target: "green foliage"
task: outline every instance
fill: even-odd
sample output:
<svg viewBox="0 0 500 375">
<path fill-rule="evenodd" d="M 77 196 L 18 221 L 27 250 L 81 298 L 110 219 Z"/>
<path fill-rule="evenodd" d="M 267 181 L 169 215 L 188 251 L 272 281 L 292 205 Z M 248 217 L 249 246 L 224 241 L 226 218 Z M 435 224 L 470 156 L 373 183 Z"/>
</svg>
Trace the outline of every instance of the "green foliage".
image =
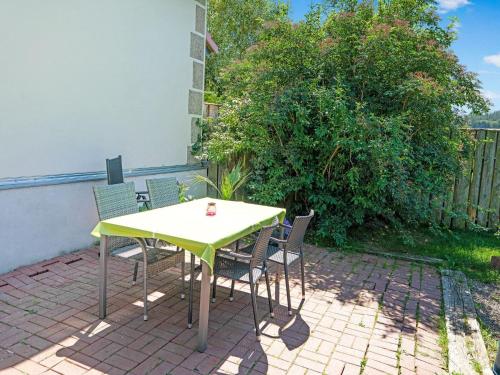
<svg viewBox="0 0 500 375">
<path fill-rule="evenodd" d="M 189 186 L 184 183 L 179 183 L 179 202 L 183 203 L 186 202 L 190 201 L 192 198 L 191 196 L 187 194 L 189 189 Z"/>
<path fill-rule="evenodd" d="M 205 91 L 204 94 L 204 100 L 206 103 L 221 104 L 221 100 L 214 91 Z"/>
<path fill-rule="evenodd" d="M 207 90 L 213 90 L 217 95 L 220 91 L 219 76 L 220 70 L 224 68 L 233 60 L 241 58 L 247 48 L 254 44 L 257 41 L 259 33 L 263 30 L 265 24 L 274 20 L 284 18 L 289 10 L 283 1 L 262 0 L 211 0 L 208 9 L 208 29 L 219 48 L 219 53 L 208 55 L 206 63 L 206 84 Z"/>
<path fill-rule="evenodd" d="M 442 352 L 442 357 L 444 368 L 448 371 L 449 355 L 449 341 L 447 335 L 447 330 L 445 312 L 443 303 L 441 303 L 441 307 L 439 317 L 438 323 L 439 337 L 438 343 L 441 348 Z"/>
<path fill-rule="evenodd" d="M 216 190 L 220 198 L 224 200 L 231 200 L 238 189 L 239 189 L 244 185 L 248 178 L 250 174 L 243 174 L 241 164 L 237 164 L 229 171 L 224 171 L 222 178 L 221 186 L 219 187 L 212 181 L 208 178 L 204 176 L 199 175 L 195 176 L 195 181 L 199 183 L 205 183 L 207 184 Z"/>
<path fill-rule="evenodd" d="M 487 109 L 487 104 L 480 94 L 480 84 L 475 75 L 467 71 L 449 50 L 455 36 L 451 28 L 442 28 L 432 0 L 386 0 L 377 2 L 338 0 L 325 15 L 320 8 L 313 9 L 304 21 L 297 24 L 281 19 L 267 25 L 250 48 L 222 74 L 220 79 L 224 101 L 218 121 L 208 124 L 204 153 L 212 160 L 222 162 L 246 157 L 253 171 L 247 187 L 249 199 L 264 204 L 286 206 L 292 215 L 314 208 L 317 212 L 315 226 L 317 237 L 343 243 L 348 229 L 375 218 L 394 224 L 433 224 L 433 197 L 445 194 L 467 151 L 467 135 L 458 130 L 464 123 L 463 110 L 481 113 Z"/>
<path fill-rule="evenodd" d="M 492 329 L 485 324 L 484 323 L 478 314 L 478 320 L 480 327 L 481 334 L 483 338 L 491 365 L 495 362 L 497 352 L 497 348 L 498 342 Z M 476 308 L 477 310 L 477 305 Z"/>
</svg>

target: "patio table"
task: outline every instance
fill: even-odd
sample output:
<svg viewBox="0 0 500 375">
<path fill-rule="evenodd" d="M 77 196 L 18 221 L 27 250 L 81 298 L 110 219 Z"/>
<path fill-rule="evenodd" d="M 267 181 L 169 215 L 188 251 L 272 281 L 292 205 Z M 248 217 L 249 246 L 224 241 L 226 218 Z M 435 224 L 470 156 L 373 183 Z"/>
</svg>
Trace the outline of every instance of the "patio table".
<svg viewBox="0 0 500 375">
<path fill-rule="evenodd" d="M 117 236 L 142 239 L 148 238 L 159 239 L 169 242 L 194 254 L 201 259 L 202 271 L 199 318 L 198 351 L 204 351 L 207 346 L 210 286 L 210 280 L 217 249 L 224 247 L 241 238 L 260 229 L 266 225 L 270 225 L 276 217 L 283 222 L 286 213 L 285 209 L 258 205 L 241 202 L 219 200 L 210 198 L 204 198 L 188 202 L 166 207 L 118 217 L 99 222 L 92 232 L 93 236 L 101 238 L 100 245 L 99 315 L 102 320 L 106 315 L 107 252 L 107 236 Z M 216 202 L 216 216 L 206 216 L 206 210 L 208 202 Z"/>
</svg>

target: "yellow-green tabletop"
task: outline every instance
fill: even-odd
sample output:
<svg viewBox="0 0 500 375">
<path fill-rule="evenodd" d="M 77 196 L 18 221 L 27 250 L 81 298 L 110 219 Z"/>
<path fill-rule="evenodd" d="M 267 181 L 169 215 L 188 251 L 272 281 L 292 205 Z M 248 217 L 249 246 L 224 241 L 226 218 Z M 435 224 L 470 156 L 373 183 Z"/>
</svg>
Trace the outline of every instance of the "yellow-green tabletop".
<svg viewBox="0 0 500 375">
<path fill-rule="evenodd" d="M 216 249 L 223 247 L 271 223 L 276 216 L 282 223 L 286 213 L 285 209 L 258 205 L 241 202 L 220 200 L 209 198 L 204 198 L 189 202 L 101 221 L 97 225 L 91 233 L 97 238 L 101 235 L 140 238 L 151 238 L 164 240 L 188 251 L 192 252 L 213 268 Z M 207 202 L 216 202 L 216 216 L 206 216 Z"/>
</svg>

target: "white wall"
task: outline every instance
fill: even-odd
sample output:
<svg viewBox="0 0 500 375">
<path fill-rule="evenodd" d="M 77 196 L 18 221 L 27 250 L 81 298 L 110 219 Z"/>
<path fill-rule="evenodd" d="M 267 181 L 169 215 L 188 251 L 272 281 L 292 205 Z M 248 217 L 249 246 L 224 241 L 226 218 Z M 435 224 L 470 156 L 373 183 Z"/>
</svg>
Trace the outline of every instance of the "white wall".
<svg viewBox="0 0 500 375">
<path fill-rule="evenodd" d="M 123 154 L 125 168 L 186 164 L 187 148 L 190 143 L 190 118 L 188 114 L 188 91 L 192 84 L 192 60 L 190 56 L 190 35 L 195 23 L 195 0 L 0 0 L 0 178 L 11 177 L 94 171 L 102 170 L 104 158 Z"/>
<path fill-rule="evenodd" d="M 203 64 L 203 55 L 192 56 L 191 41 L 194 34 L 199 46 L 204 37 L 205 6 L 197 0 L 0 0 L 0 243 L 0 273 L 73 250 L 87 247 L 95 241 L 89 234 L 98 220 L 92 191 L 95 181 L 22 188 L 2 190 L 10 182 L 54 181 L 46 176 L 59 175 L 56 179 L 66 178 L 65 174 L 93 175 L 105 169 L 105 159 L 122 154 L 124 170 L 146 167 L 149 172 L 163 166 L 181 166 L 188 163 L 188 148 L 191 144 L 191 117 L 188 113 L 189 91 L 194 85 L 193 61 Z M 173 168 L 169 170 L 191 170 L 187 172 L 172 174 L 181 179 L 193 173 L 192 168 Z M 144 189 L 144 177 L 135 178 L 137 190 Z M 156 174 L 147 178 L 163 177 Z M 198 190 L 198 196 L 206 193 Z M 207 173 L 201 169 L 197 173 Z"/>
<path fill-rule="evenodd" d="M 72 184 L 65 184 L 0 191 L 0 237 L 1 241 L 0 258 L 0 274 L 6 272 L 22 265 L 26 265 L 79 249 L 91 246 L 97 240 L 89 234 L 98 221 L 97 211 L 92 189 L 94 185 L 107 183 L 91 181 Z M 179 181 L 192 185 L 193 173 L 206 175 L 205 169 L 195 172 L 184 172 L 173 174 L 130 178 L 126 181 L 134 181 L 137 191 L 147 190 L 144 182 L 146 178 L 176 177 Z M 197 197 L 206 195 L 206 188 L 201 185 L 193 185 L 187 193 Z"/>
</svg>

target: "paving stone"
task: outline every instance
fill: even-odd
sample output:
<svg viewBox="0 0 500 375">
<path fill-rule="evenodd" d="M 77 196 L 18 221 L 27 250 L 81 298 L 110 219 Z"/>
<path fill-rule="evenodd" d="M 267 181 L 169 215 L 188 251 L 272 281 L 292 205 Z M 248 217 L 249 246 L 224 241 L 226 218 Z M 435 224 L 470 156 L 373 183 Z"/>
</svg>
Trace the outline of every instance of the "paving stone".
<svg viewBox="0 0 500 375">
<path fill-rule="evenodd" d="M 16 369 L 24 373 L 32 375 L 42 374 L 44 372 L 48 370 L 49 369 L 33 361 L 29 360 L 25 360 L 18 363 L 15 367 Z"/>
<path fill-rule="evenodd" d="M 178 270 L 166 272 L 151 279 L 150 293 L 160 292 L 162 296 L 150 304 L 150 320 L 143 322 L 141 307 L 133 304 L 142 298 L 141 286 L 130 287 L 130 281 L 133 265 L 113 258 L 109 259 L 108 316 L 103 323 L 97 316 L 97 280 L 98 260 L 95 249 L 81 251 L 72 257 L 60 257 L 44 262 L 49 272 L 27 278 L 27 270 L 0 276 L 0 280 L 11 279 L 13 283 L 0 288 L 0 340 L 0 369 L 14 374 L 24 371 L 69 374 L 179 374 L 238 373 L 261 374 L 360 374 L 362 360 L 366 358 L 364 374 L 396 374 L 398 364 L 402 374 L 443 373 L 441 348 L 436 344 L 439 336 L 437 316 L 440 310 L 441 298 L 439 274 L 432 268 L 424 266 L 422 280 L 416 278 L 421 274 L 405 261 L 397 262 L 371 255 L 356 255 L 332 253 L 306 245 L 306 275 L 317 275 L 306 280 L 306 299 L 299 311 L 289 318 L 287 311 L 284 278 L 275 279 L 276 267 L 272 272 L 273 292 L 279 299 L 275 304 L 276 318 L 270 319 L 266 314 L 266 290 L 260 287 L 258 301 L 264 334 L 260 343 L 255 340 L 248 286 L 237 285 L 234 302 L 227 300 L 229 282 L 221 278 L 220 297 L 210 308 L 209 347 L 205 353 L 198 353 L 196 328 L 186 329 L 187 302 L 177 299 L 180 283 Z M 298 266 L 290 269 L 292 304 L 295 309 L 301 302 L 300 272 Z M 63 262 L 78 258 L 82 259 L 68 265 Z M 402 352 L 398 363 L 396 354 L 398 348 Z M 421 320 L 416 323 L 417 305 Z M 392 264 L 399 267 L 391 274 Z M 199 280 L 194 289 L 199 294 Z M 23 308 L 32 309 L 28 315 Z M 378 307 L 383 296 L 384 304 Z M 418 349 L 414 358 L 416 341 Z"/>
<path fill-rule="evenodd" d="M 63 360 L 53 367 L 53 370 L 60 374 L 75 375 L 84 374 L 88 370 L 75 364 L 67 360 Z"/>
</svg>

